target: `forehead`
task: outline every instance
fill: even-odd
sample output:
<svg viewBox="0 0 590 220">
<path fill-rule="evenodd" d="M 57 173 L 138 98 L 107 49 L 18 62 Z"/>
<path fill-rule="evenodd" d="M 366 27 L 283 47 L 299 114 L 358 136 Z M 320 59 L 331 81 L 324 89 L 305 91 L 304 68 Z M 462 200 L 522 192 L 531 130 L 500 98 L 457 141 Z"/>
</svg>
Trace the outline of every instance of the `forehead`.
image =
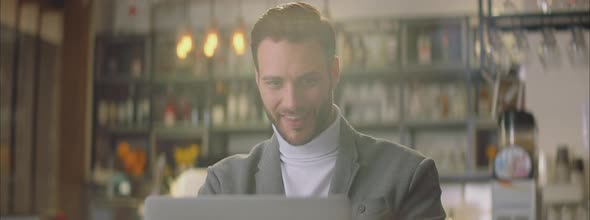
<svg viewBox="0 0 590 220">
<path fill-rule="evenodd" d="M 266 75 L 269 74 L 301 74 L 311 72 L 325 72 L 327 69 L 326 57 L 323 51 L 319 40 L 310 39 L 298 41 L 291 41 L 284 39 L 278 40 L 274 40 L 270 38 L 265 38 L 260 44 L 258 48 L 257 55 L 260 74 Z"/>
</svg>

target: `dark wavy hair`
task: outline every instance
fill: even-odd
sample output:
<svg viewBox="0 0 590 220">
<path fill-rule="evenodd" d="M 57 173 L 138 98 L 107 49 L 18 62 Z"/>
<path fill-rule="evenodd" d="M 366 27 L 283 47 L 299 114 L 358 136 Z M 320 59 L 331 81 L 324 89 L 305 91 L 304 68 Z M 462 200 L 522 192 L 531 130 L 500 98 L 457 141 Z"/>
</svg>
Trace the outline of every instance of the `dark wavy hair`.
<svg viewBox="0 0 590 220">
<path fill-rule="evenodd" d="M 326 18 L 322 17 L 320 12 L 315 8 L 307 3 L 299 2 L 294 2 L 281 5 L 271 8 L 257 21 L 252 30 L 251 35 L 251 48 L 256 70 L 258 70 L 258 65 L 257 50 L 261 41 L 269 37 L 274 41 L 287 40 L 291 42 L 299 42 L 310 39 L 317 39 L 322 47 L 328 62 L 329 62 L 335 57 L 335 33 L 334 29 L 330 23 Z"/>
</svg>

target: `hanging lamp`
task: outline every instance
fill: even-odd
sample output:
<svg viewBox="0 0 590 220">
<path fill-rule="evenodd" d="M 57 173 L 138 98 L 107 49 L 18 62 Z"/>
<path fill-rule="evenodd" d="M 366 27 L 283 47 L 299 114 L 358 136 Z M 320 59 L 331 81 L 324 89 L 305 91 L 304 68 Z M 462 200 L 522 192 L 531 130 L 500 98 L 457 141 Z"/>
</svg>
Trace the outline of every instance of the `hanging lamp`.
<svg viewBox="0 0 590 220">
<path fill-rule="evenodd" d="M 206 57 L 209 58 L 213 57 L 218 46 L 219 40 L 218 30 L 214 14 L 214 0 L 211 0 L 210 9 L 210 25 L 207 31 L 207 32 L 204 44 L 203 51 Z"/>
<path fill-rule="evenodd" d="M 184 25 L 184 27 L 181 27 L 179 38 L 178 38 L 176 46 L 176 54 L 179 59 L 182 60 L 186 59 L 190 52 L 192 51 L 193 47 L 193 38 L 190 25 L 190 21 L 189 23 Z M 188 12 L 189 8 L 187 2 L 188 1 L 184 1 L 184 18 L 185 22 L 191 20 L 188 16 Z"/>
<path fill-rule="evenodd" d="M 246 45 L 245 34 L 245 25 L 242 13 L 242 0 L 240 0 L 239 3 L 239 15 L 237 21 L 237 25 L 233 33 L 232 40 L 232 48 L 233 48 L 236 55 L 241 56 L 244 54 Z"/>
</svg>

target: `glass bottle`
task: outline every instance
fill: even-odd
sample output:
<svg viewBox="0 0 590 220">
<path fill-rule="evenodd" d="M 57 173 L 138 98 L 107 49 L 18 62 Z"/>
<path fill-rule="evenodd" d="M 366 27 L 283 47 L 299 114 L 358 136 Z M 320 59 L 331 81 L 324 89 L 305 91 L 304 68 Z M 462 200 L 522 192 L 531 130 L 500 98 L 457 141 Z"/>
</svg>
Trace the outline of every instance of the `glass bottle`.
<svg viewBox="0 0 590 220">
<path fill-rule="evenodd" d="M 563 183 L 565 184 L 570 182 L 570 178 L 569 153 L 568 146 L 564 144 L 563 144 L 558 147 L 556 162 L 556 168 L 555 172 L 556 176 L 556 182 L 559 183 Z"/>
<path fill-rule="evenodd" d="M 169 88 L 168 91 L 166 103 L 164 107 L 164 115 L 163 119 L 165 127 L 171 127 L 175 125 L 177 116 L 176 115 L 177 113 L 175 99 L 172 93 L 173 93 L 171 88 Z"/>
<path fill-rule="evenodd" d="M 237 119 L 238 111 L 238 103 L 239 101 L 238 96 L 239 85 L 235 82 L 230 85 L 229 93 L 228 91 L 227 106 L 227 111 L 228 123 L 235 123 Z"/>
<path fill-rule="evenodd" d="M 240 122 L 243 123 L 248 120 L 248 113 L 250 106 L 249 107 L 248 87 L 246 83 L 242 83 L 242 85 L 240 85 L 240 92 L 238 104 L 238 113 L 239 111 L 238 117 Z"/>
<path fill-rule="evenodd" d="M 432 57 L 432 45 L 431 36 L 427 33 L 423 33 L 418 36 L 417 42 L 418 62 L 420 64 L 427 64 L 431 63 Z"/>
<path fill-rule="evenodd" d="M 132 126 L 134 122 L 135 114 L 135 86 L 132 85 L 128 87 L 128 92 L 127 96 L 125 100 L 125 107 L 124 105 L 125 111 L 125 122 L 126 126 Z"/>
</svg>

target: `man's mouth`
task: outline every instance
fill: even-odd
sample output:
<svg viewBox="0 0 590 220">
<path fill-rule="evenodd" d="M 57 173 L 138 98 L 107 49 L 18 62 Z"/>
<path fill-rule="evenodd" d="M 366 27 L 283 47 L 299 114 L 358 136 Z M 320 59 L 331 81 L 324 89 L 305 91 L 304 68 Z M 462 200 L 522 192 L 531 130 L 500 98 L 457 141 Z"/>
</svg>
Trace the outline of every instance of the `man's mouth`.
<svg viewBox="0 0 590 220">
<path fill-rule="evenodd" d="M 306 117 L 302 114 L 298 114 L 300 115 L 281 115 L 281 117 L 285 126 L 289 128 L 293 128 L 297 129 L 298 128 L 302 128 L 304 125 Z"/>
</svg>

